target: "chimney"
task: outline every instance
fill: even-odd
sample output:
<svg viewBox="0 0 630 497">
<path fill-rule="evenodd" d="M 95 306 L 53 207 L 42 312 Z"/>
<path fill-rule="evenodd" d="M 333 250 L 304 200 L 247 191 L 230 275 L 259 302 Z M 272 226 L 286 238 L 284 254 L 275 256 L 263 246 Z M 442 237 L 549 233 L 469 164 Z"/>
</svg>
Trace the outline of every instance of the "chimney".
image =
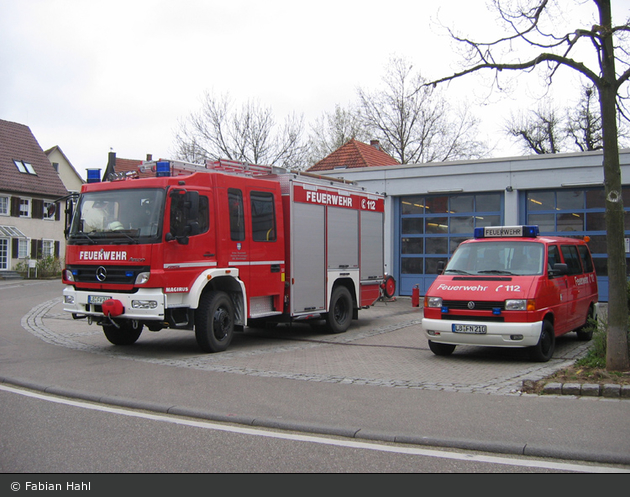
<svg viewBox="0 0 630 497">
<path fill-rule="evenodd" d="M 146 154 L 146 162 L 148 162 L 152 161 L 152 154 Z"/>
<path fill-rule="evenodd" d="M 108 161 L 105 172 L 103 175 L 103 181 L 107 181 L 109 175 L 115 173 L 116 159 L 116 153 L 112 151 L 110 151 L 108 155 Z"/>
<path fill-rule="evenodd" d="M 374 139 L 370 141 L 370 145 L 377 149 L 377 150 L 381 150 L 380 145 L 380 144 L 379 140 Z"/>
</svg>

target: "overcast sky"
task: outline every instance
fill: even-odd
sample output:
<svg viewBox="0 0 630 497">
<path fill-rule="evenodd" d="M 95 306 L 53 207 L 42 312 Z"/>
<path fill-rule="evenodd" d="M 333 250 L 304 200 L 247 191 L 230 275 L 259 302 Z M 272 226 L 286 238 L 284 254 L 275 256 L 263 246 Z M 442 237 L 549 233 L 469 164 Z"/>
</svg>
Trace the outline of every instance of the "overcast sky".
<svg viewBox="0 0 630 497">
<path fill-rule="evenodd" d="M 461 60 L 440 22 L 466 33 L 492 34 L 495 16 L 486 9 L 486 0 L 391 0 L 383 1 L 321 0 L 314 2 L 287 0 L 0 0 L 0 118 L 29 126 L 44 150 L 58 144 L 84 179 L 86 168 L 104 168 L 111 149 L 121 158 L 144 159 L 149 152 L 155 158 L 172 158 L 177 122 L 198 109 L 204 92 L 227 93 L 237 102 L 253 100 L 272 108 L 277 121 L 294 112 L 310 123 L 339 104 L 345 107 L 356 100 L 356 88 L 377 89 L 391 56 L 404 57 L 428 79 L 450 74 Z M 518 155 L 521 150 L 499 131 L 511 108 L 529 105 L 541 79 L 529 78 L 526 89 L 507 95 L 495 93 L 485 102 L 488 87 L 479 76 L 449 85 L 448 98 L 467 102 L 481 119 L 490 144 L 496 146 L 495 156 Z M 630 0 L 613 0 L 615 12 L 630 15 Z M 560 98 L 579 86 L 568 80 Z"/>
</svg>

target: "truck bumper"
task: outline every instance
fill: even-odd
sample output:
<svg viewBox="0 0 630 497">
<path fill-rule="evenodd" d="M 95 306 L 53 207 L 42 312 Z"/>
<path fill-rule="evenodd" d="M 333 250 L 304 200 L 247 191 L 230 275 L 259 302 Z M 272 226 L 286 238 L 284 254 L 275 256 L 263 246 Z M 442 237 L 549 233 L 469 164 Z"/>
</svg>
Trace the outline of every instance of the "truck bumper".
<svg viewBox="0 0 630 497">
<path fill-rule="evenodd" d="M 471 321 L 454 321 L 430 319 L 424 318 L 421 324 L 427 338 L 434 342 L 458 345 L 511 347 L 524 347 L 533 346 L 538 343 L 542 329 L 542 321 L 530 323 L 502 323 Z M 457 333 L 452 331 L 454 324 L 475 325 L 485 325 L 487 329 L 486 333 Z"/>
<path fill-rule="evenodd" d="M 117 318 L 126 319 L 163 321 L 165 317 L 165 296 L 161 289 L 147 288 L 139 289 L 136 293 L 130 294 L 111 292 L 93 292 L 75 289 L 71 286 L 66 286 L 63 291 L 63 310 L 79 316 L 86 316 L 103 317 L 102 305 L 102 299 L 106 297 L 120 301 L 125 311 Z M 99 303 L 93 303 L 93 299 L 98 299 Z"/>
</svg>

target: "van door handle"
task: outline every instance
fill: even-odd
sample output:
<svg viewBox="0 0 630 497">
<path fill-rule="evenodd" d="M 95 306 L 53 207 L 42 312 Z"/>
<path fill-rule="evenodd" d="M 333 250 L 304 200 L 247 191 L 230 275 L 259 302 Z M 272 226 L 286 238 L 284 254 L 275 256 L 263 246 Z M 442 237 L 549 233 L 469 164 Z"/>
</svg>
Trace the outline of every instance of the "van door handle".
<svg viewBox="0 0 630 497">
<path fill-rule="evenodd" d="M 270 268 L 272 273 L 279 273 L 280 271 L 280 265 L 278 264 L 272 264 Z"/>
</svg>

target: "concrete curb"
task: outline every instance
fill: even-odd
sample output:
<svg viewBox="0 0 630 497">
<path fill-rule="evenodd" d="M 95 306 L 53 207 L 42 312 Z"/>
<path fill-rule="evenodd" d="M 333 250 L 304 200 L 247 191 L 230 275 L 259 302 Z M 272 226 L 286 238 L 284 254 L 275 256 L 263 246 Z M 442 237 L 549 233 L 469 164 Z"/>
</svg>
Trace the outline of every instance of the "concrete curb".
<svg viewBox="0 0 630 497">
<path fill-rule="evenodd" d="M 512 443 L 490 442 L 482 440 L 456 439 L 427 437 L 419 434 L 398 434 L 371 430 L 360 427 L 324 425 L 305 422 L 297 420 L 233 416 L 190 407 L 165 404 L 117 396 L 100 396 L 94 393 L 51 385 L 44 385 L 25 379 L 0 376 L 0 383 L 68 398 L 81 400 L 111 406 L 127 408 L 218 422 L 237 424 L 262 428 L 293 431 L 310 434 L 337 436 L 367 441 L 396 443 L 422 446 L 469 450 L 536 457 L 541 457 L 609 464 L 630 465 L 630 455 L 622 455 L 611 453 L 573 451 L 552 445 L 538 446 L 525 443 Z"/>
<path fill-rule="evenodd" d="M 566 383 L 552 382 L 547 384 L 543 387 L 542 394 L 557 395 L 569 395 L 591 397 L 602 397 L 620 399 L 630 399 L 630 385 L 608 384 L 594 384 Z"/>
</svg>

